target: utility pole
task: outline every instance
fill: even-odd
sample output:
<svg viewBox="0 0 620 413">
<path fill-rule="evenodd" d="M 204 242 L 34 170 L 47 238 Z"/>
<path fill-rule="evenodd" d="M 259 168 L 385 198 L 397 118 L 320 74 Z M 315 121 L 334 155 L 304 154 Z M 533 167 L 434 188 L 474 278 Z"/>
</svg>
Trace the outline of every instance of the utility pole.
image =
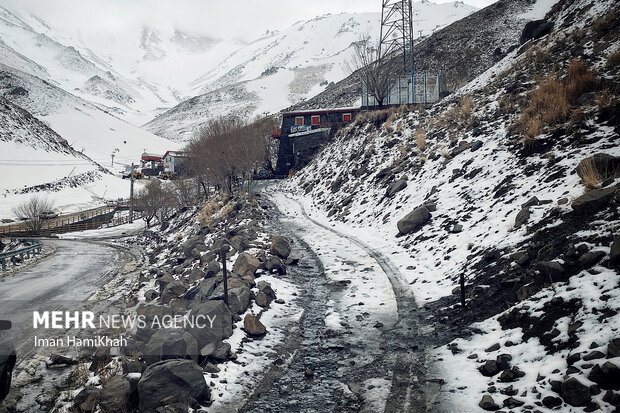
<svg viewBox="0 0 620 413">
<path fill-rule="evenodd" d="M 134 163 L 131 164 L 130 185 L 130 205 L 129 218 L 129 222 L 131 223 L 133 222 L 134 204 L 134 178 L 135 180 L 134 173 Z"/>
<path fill-rule="evenodd" d="M 114 165 L 114 158 L 115 154 L 113 152 L 111 155 L 111 167 L 115 166 Z"/>
</svg>

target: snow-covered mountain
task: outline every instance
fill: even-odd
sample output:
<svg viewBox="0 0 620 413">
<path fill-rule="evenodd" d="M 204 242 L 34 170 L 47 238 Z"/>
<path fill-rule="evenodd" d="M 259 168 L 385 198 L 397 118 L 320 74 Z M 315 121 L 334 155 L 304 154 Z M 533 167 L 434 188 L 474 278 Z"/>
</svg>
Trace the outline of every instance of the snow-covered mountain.
<svg viewBox="0 0 620 413">
<path fill-rule="evenodd" d="M 115 169 L 119 169 L 132 162 L 138 163 L 143 150 L 160 153 L 178 148 L 178 144 L 151 134 L 120 119 L 46 81 L 0 63 L 0 116 L 2 120 L 0 124 L 0 174 L 3 178 L 0 185 L 0 216 L 11 216 L 11 207 L 34 192 L 45 191 L 50 198 L 57 200 L 57 205 L 62 210 L 75 209 L 77 204 L 86 205 L 91 204 L 98 198 L 128 196 L 128 186 L 118 177 L 111 175 L 108 170 L 113 153 Z"/>
<path fill-rule="evenodd" d="M 189 139 L 211 118 L 232 114 L 249 118 L 269 113 L 275 113 L 291 105 L 305 100 L 323 91 L 347 76 L 346 62 L 350 60 L 353 52 L 352 44 L 365 35 L 379 37 L 380 13 L 365 13 L 353 14 L 343 13 L 336 15 L 324 15 L 308 21 L 301 21 L 281 32 L 271 32 L 220 60 L 217 65 L 192 82 L 192 90 L 198 95 L 181 103 L 145 125 L 147 129 L 161 136 L 182 141 Z M 438 4 L 425 1 L 414 3 L 415 15 L 415 32 L 424 36 L 470 14 L 477 9 L 459 2 Z"/>
<path fill-rule="evenodd" d="M 101 33 L 96 39 L 86 38 L 80 33 L 54 27 L 36 15 L 36 11 L 13 10 L 0 6 L 0 55 L 3 63 L 48 81 L 107 110 L 132 123 L 139 125 L 152 118 L 157 112 L 175 105 L 190 94 L 190 83 L 215 61 L 215 57 L 229 52 L 241 44 L 236 41 L 222 41 L 203 36 L 192 35 L 170 26 L 160 27 L 138 26 L 129 31 Z"/>
</svg>

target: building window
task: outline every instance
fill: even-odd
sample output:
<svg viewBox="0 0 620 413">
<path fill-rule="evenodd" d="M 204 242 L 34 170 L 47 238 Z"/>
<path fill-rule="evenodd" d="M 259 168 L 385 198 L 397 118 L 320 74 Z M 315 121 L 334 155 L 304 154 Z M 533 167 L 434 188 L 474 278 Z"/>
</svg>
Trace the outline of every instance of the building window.
<svg viewBox="0 0 620 413">
<path fill-rule="evenodd" d="M 345 122 L 350 122 L 351 120 L 351 113 L 343 113 L 342 117 L 342 121 Z"/>
<path fill-rule="evenodd" d="M 304 117 L 302 116 L 299 116 L 295 117 L 295 125 L 299 126 L 300 125 L 304 125 Z"/>
<path fill-rule="evenodd" d="M 311 118 L 311 124 L 315 126 L 320 124 L 320 116 L 318 115 L 312 115 Z"/>
</svg>

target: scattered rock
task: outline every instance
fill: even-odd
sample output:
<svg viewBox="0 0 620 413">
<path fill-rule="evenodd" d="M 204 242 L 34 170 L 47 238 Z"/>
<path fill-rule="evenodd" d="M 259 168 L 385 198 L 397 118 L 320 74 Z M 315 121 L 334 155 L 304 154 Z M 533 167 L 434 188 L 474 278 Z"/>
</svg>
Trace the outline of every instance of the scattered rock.
<svg viewBox="0 0 620 413">
<path fill-rule="evenodd" d="M 46 364 L 49 366 L 68 365 L 75 365 L 79 362 L 75 360 L 58 354 L 53 354 L 46 360 Z"/>
<path fill-rule="evenodd" d="M 480 369 L 481 374 L 487 377 L 491 377 L 497 374 L 500 370 L 498 364 L 495 360 L 488 360 L 480 367 L 479 371 Z"/>
<path fill-rule="evenodd" d="M 479 403 L 479 408 L 480 406 L 483 410 L 490 411 L 495 411 L 499 409 L 499 407 L 495 402 L 493 398 L 489 395 L 484 395 Z"/>
<path fill-rule="evenodd" d="M 407 186 L 407 181 L 402 179 L 399 179 L 389 185 L 386 191 L 386 196 L 389 197 L 393 196 L 396 193 L 406 188 Z"/>
<path fill-rule="evenodd" d="M 607 354 L 609 358 L 620 357 L 620 338 L 614 338 L 608 343 L 607 350 Z"/>
<path fill-rule="evenodd" d="M 542 399 L 542 404 L 546 407 L 552 409 L 561 405 L 562 405 L 562 399 L 558 397 L 552 396 L 547 396 Z"/>
<path fill-rule="evenodd" d="M 606 389 L 620 390 L 620 369 L 613 363 L 608 361 L 600 366 L 598 364 L 593 367 L 588 375 L 588 379 L 598 384 L 601 388 Z"/>
<path fill-rule="evenodd" d="M 581 265 L 585 268 L 589 268 L 599 263 L 606 255 L 606 253 L 602 251 L 596 251 L 594 252 L 588 252 L 580 256 L 578 260 Z"/>
<path fill-rule="evenodd" d="M 188 289 L 185 283 L 181 281 L 173 281 L 166 285 L 161 295 L 161 300 L 164 304 L 168 304 L 173 298 L 177 298 L 181 296 L 186 293 Z"/>
<path fill-rule="evenodd" d="M 616 236 L 611 246 L 610 253 L 609 264 L 612 266 L 620 266 L 620 236 Z"/>
<path fill-rule="evenodd" d="M 600 351 L 593 351 L 584 356 L 583 355 L 583 360 L 586 361 L 590 361 L 592 360 L 605 358 L 605 354 Z"/>
<path fill-rule="evenodd" d="M 247 314 L 244 319 L 244 328 L 250 336 L 262 336 L 266 334 L 266 328 L 255 315 L 251 314 Z"/>
<path fill-rule="evenodd" d="M 272 235 L 271 242 L 270 250 L 269 250 L 272 255 L 275 255 L 283 259 L 287 259 L 290 254 L 291 250 L 291 246 L 289 241 L 285 238 L 281 236 L 276 235 Z"/>
<path fill-rule="evenodd" d="M 525 404 L 524 402 L 519 400 L 512 397 L 509 397 L 503 401 L 503 406 L 512 409 L 518 407 L 519 407 Z"/>
<path fill-rule="evenodd" d="M 591 396 L 589 390 L 589 388 L 574 377 L 570 377 L 565 381 L 561 385 L 561 390 L 563 399 L 569 404 L 576 407 L 582 406 L 586 406 L 591 400 Z"/>
<path fill-rule="evenodd" d="M 244 252 L 239 255 L 234 264 L 232 269 L 233 273 L 241 275 L 248 275 L 246 274 L 254 275 L 259 267 L 260 263 L 257 258 L 246 252 Z"/>
<path fill-rule="evenodd" d="M 523 207 L 517 215 L 515 219 L 515 223 L 514 228 L 519 228 L 526 223 L 529 219 L 531 215 L 531 213 L 529 207 Z"/>
<path fill-rule="evenodd" d="M 431 216 L 430 212 L 424 205 L 415 209 L 400 220 L 398 221 L 397 226 L 400 234 L 407 234 L 420 228 L 430 220 Z"/>
<path fill-rule="evenodd" d="M 116 412 L 129 410 L 129 407 L 135 404 L 135 386 L 133 389 L 128 380 L 124 377 L 118 375 L 113 377 L 103 385 L 98 398 L 98 404 L 103 412 Z"/>
</svg>

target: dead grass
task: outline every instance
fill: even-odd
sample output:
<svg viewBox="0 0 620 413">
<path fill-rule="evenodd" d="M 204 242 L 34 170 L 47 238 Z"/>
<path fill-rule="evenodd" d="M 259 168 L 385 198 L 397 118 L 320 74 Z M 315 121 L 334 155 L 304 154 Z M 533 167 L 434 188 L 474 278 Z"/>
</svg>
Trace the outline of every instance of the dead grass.
<svg viewBox="0 0 620 413">
<path fill-rule="evenodd" d="M 539 87 L 531 91 L 529 95 L 529 105 L 523 112 L 520 117 L 511 129 L 522 134 L 524 143 L 532 142 L 533 138 L 541 133 L 544 127 L 557 124 L 566 120 L 570 111 L 570 106 L 565 88 L 563 84 L 557 80 L 554 76 L 550 75 L 541 83 Z"/>
<path fill-rule="evenodd" d="M 198 216 L 198 220 L 202 225 L 206 225 L 212 221 L 215 216 L 223 207 L 223 203 L 220 201 L 211 200 L 213 201 L 206 202 Z"/>
<path fill-rule="evenodd" d="M 583 61 L 575 58 L 569 65 L 567 70 L 566 87 L 566 92 L 568 100 L 572 105 L 583 94 L 595 90 L 597 80 L 595 74 L 589 70 Z"/>
<path fill-rule="evenodd" d="M 577 170 L 583 184 L 587 190 L 595 189 L 603 180 L 598 171 L 594 162 L 591 158 L 582 160 L 578 166 Z"/>
<path fill-rule="evenodd" d="M 81 387 L 86 385 L 91 376 L 91 372 L 89 370 L 88 365 L 84 363 L 79 363 L 75 369 L 71 374 L 71 378 L 70 379 L 71 383 L 75 383 L 77 387 Z"/>
<path fill-rule="evenodd" d="M 619 50 L 610 54 L 607 59 L 607 64 L 606 62 L 607 67 L 614 68 L 620 66 L 620 50 Z"/>
<path fill-rule="evenodd" d="M 599 109 L 608 107 L 612 104 L 614 96 L 613 95 L 609 90 L 610 89 L 605 89 L 597 96 L 595 101 Z"/>
<path fill-rule="evenodd" d="M 416 131 L 415 137 L 416 141 L 416 144 L 419 150 L 422 151 L 426 148 L 426 135 L 423 129 L 419 128 Z"/>
</svg>

